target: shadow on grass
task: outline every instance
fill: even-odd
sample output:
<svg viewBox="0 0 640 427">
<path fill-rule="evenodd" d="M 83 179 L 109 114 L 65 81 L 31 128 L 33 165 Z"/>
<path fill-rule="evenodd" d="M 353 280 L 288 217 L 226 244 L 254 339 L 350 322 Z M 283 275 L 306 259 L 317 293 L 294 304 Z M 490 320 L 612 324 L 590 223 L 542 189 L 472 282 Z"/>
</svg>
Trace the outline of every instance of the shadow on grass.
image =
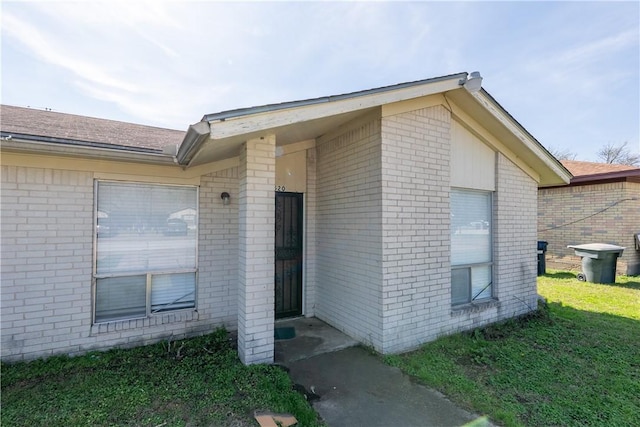
<svg viewBox="0 0 640 427">
<path fill-rule="evenodd" d="M 600 284 L 606 286 L 612 286 L 631 289 L 636 289 L 640 290 L 640 276 L 616 276 L 616 283 Z M 553 279 L 560 279 L 564 280 L 569 279 L 573 279 L 578 280 L 577 277 L 578 272 L 564 271 L 556 271 L 547 273 L 538 277 L 545 277 Z"/>
<path fill-rule="evenodd" d="M 575 279 L 577 273 L 571 272 L 561 271 L 557 271 L 559 272 L 548 273 L 544 274 L 544 277 L 547 277 L 557 279 Z"/>
<path fill-rule="evenodd" d="M 579 318 L 580 316 L 587 317 L 591 320 L 595 320 L 599 324 L 608 325 L 614 328 L 620 329 L 631 328 L 630 330 L 634 330 L 638 328 L 640 320 L 627 317 L 623 315 L 580 309 L 565 305 L 561 302 L 550 302 L 548 303 L 549 310 L 553 312 L 557 317 L 575 320 Z M 635 334 L 629 337 L 632 338 Z"/>
<path fill-rule="evenodd" d="M 640 277 L 633 277 L 632 280 L 622 283 L 617 283 L 609 284 L 607 285 L 625 288 L 634 289 L 640 290 Z"/>
</svg>

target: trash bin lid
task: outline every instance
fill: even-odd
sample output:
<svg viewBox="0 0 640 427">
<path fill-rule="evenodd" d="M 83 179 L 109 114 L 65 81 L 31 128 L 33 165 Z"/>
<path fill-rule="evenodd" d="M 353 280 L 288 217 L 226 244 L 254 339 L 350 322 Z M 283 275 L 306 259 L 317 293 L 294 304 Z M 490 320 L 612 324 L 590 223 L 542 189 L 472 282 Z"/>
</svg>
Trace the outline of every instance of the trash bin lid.
<svg viewBox="0 0 640 427">
<path fill-rule="evenodd" d="M 605 255 L 611 253 L 618 253 L 620 256 L 625 248 L 625 247 L 615 245 L 600 243 L 589 243 L 591 244 L 574 245 L 570 245 L 566 247 L 576 250 L 576 255 L 583 256 L 588 256 L 592 258 L 598 258 L 599 254 Z"/>
</svg>

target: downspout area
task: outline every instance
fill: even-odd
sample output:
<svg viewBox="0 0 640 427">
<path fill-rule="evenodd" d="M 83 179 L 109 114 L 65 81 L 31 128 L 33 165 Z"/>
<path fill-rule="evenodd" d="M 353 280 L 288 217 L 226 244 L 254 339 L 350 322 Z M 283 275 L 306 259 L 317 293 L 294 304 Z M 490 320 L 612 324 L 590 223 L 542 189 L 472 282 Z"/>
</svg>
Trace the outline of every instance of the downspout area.
<svg viewBox="0 0 640 427">
<path fill-rule="evenodd" d="M 189 167 L 192 161 L 201 149 L 202 145 L 210 136 L 210 126 L 208 121 L 201 121 L 190 126 L 182 142 L 176 155 L 176 158 L 179 164 L 185 168 Z"/>
</svg>

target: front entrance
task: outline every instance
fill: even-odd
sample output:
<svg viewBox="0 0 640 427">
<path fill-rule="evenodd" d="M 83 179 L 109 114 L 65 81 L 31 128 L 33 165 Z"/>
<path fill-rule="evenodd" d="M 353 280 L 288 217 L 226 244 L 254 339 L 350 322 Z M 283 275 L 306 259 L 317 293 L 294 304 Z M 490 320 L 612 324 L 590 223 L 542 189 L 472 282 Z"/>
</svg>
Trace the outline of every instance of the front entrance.
<svg viewBox="0 0 640 427">
<path fill-rule="evenodd" d="M 303 193 L 296 193 L 276 192 L 275 210 L 275 319 L 298 316 L 302 314 L 302 265 L 303 243 Z"/>
</svg>

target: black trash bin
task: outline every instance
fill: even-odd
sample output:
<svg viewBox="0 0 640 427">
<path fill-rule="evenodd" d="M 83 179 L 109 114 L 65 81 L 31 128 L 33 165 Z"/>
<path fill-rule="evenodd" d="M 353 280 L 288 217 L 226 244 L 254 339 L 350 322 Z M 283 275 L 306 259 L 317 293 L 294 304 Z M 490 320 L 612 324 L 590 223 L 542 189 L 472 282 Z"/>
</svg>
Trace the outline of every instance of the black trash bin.
<svg viewBox="0 0 640 427">
<path fill-rule="evenodd" d="M 582 257 L 582 273 L 578 275 L 578 280 L 601 284 L 615 283 L 617 258 L 621 256 L 625 248 L 616 245 L 596 243 L 591 244 L 575 245 L 569 245 L 568 248 L 574 249 L 576 255 Z"/>
<path fill-rule="evenodd" d="M 545 259 L 548 243 L 547 241 L 537 241 L 537 247 L 538 265 L 537 274 L 538 276 L 546 274 L 546 257 Z"/>
</svg>

